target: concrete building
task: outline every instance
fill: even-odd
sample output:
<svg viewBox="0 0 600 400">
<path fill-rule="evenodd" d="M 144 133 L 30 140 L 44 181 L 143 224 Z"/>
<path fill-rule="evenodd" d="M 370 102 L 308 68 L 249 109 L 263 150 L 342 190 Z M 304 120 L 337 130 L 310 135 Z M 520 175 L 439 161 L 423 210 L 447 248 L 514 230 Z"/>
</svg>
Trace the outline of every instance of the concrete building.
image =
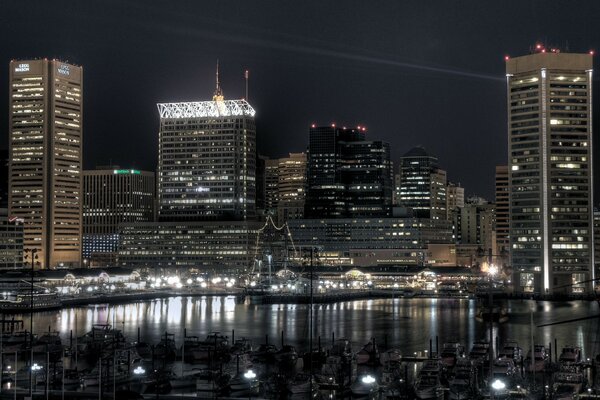
<svg viewBox="0 0 600 400">
<path fill-rule="evenodd" d="M 516 291 L 550 294 L 556 291 L 577 293 L 591 290 L 592 285 L 577 283 L 594 278 L 592 190 L 592 77 L 593 55 L 556 52 L 540 49 L 532 54 L 506 60 L 507 85 L 509 161 L 511 262 L 515 275 L 513 279 Z"/>
<path fill-rule="evenodd" d="M 9 167 L 9 154 L 7 149 L 0 149 L 0 208 L 8 208 L 8 197 Z"/>
<path fill-rule="evenodd" d="M 447 182 L 446 171 L 439 168 L 438 161 L 436 157 L 430 155 L 421 147 L 416 147 L 405 153 L 401 158 L 397 176 L 396 177 L 396 205 L 412 209 L 417 217 L 421 218 L 444 219 L 448 219 L 447 210 L 447 197 L 446 190 Z"/>
<path fill-rule="evenodd" d="M 446 203 L 447 219 L 451 221 L 453 220 L 454 213 L 457 208 L 461 208 L 465 206 L 465 201 L 464 188 L 457 184 L 452 182 L 448 182 L 446 189 Z"/>
<path fill-rule="evenodd" d="M 279 158 L 278 171 L 278 205 L 277 209 L 278 215 L 278 220 L 280 224 L 292 219 L 301 219 L 304 215 L 304 211 L 306 192 L 306 172 L 307 158 L 305 153 L 289 153 L 288 157 Z"/>
<path fill-rule="evenodd" d="M 483 204 L 479 203 L 467 203 L 456 212 L 454 221 L 456 244 L 477 245 L 481 252 L 486 255 L 497 256 L 495 224 L 495 206 L 492 202 Z"/>
<path fill-rule="evenodd" d="M 333 219 L 308 219 L 288 221 L 289 228 L 297 248 L 318 246 L 321 250 L 320 257 L 326 263 L 332 264 L 337 263 L 354 264 L 358 266 L 391 265 L 424 265 L 429 244 L 452 244 L 452 230 L 449 222 L 445 220 L 439 220 L 411 218 L 335 218 Z"/>
<path fill-rule="evenodd" d="M 155 218 L 156 189 L 154 172 L 150 172 L 133 169 L 125 169 L 115 166 L 83 171 L 83 258 L 84 266 L 107 266 L 116 265 L 116 260 L 118 245 L 119 225 L 137 222 L 152 222 Z"/>
<path fill-rule="evenodd" d="M 312 218 L 326 217 L 331 218 L 378 216 L 387 216 L 391 215 L 392 197 L 392 167 L 388 143 L 379 141 L 366 141 L 364 127 L 350 128 L 331 126 L 317 127 L 313 125 L 309 131 L 309 140 L 307 166 L 307 194 L 305 206 L 305 216 Z"/>
<path fill-rule="evenodd" d="M 194 267 L 207 271 L 217 271 L 242 272 L 251 267 L 257 255 L 256 240 L 259 229 L 263 226 L 263 222 L 245 221 L 202 221 L 196 222 L 131 223 L 121 226 L 119 238 L 120 243 L 119 247 L 118 262 L 119 266 L 140 267 Z"/>
<path fill-rule="evenodd" d="M 256 214 L 256 145 L 255 110 L 244 100 L 225 100 L 219 84 L 217 71 L 217 85 L 212 101 L 181 103 L 162 103 L 157 105 L 160 117 L 158 176 L 158 215 L 160 221 L 231 220 L 242 220 L 253 219 Z"/>
<path fill-rule="evenodd" d="M 75 267 L 80 265 L 81 255 L 81 197 L 83 92 L 83 68 L 56 60 L 33 60 L 11 61 L 9 71 L 9 215 L 24 219 L 24 248 L 36 250 L 36 266 L 40 268 Z"/>
<path fill-rule="evenodd" d="M 18 220 L 14 218 L 9 217 L 7 208 L 0 208 L 0 269 L 16 269 L 22 267 L 23 259 L 23 225 L 22 220 Z"/>
<path fill-rule="evenodd" d="M 495 191 L 496 219 L 496 234 L 497 248 L 498 252 L 503 253 L 509 252 L 510 247 L 509 240 L 509 204 L 509 181 L 508 166 L 504 165 L 505 166 L 496 166 L 495 175 Z"/>
<path fill-rule="evenodd" d="M 594 262 L 595 276 L 599 276 L 600 270 L 600 212 L 596 208 L 594 211 Z M 600 286 L 599 282 L 595 282 L 594 286 Z"/>
</svg>

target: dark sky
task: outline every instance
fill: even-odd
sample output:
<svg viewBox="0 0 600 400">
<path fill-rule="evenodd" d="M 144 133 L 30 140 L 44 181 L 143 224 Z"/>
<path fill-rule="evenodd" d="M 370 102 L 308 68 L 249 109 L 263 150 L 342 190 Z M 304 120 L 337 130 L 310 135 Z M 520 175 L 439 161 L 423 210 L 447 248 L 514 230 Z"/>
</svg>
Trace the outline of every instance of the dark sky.
<svg viewBox="0 0 600 400">
<path fill-rule="evenodd" d="M 419 144 L 438 157 L 452 180 L 461 182 L 468 194 L 481 194 L 493 200 L 494 165 L 506 162 L 506 115 L 504 55 L 525 55 L 538 40 L 576 53 L 600 48 L 600 1 L 546 0 L 449 1 L 281 0 L 93 1 L 1 0 L 0 5 L 0 73 L 4 83 L 0 87 L 0 110 L 7 110 L 8 64 L 11 59 L 54 57 L 84 66 L 84 167 L 110 163 L 150 169 L 156 168 L 158 119 L 156 102 L 207 100 L 213 95 L 215 60 L 220 59 L 222 85 L 226 98 L 241 98 L 244 94 L 243 69 L 250 69 L 250 102 L 257 111 L 259 151 L 272 157 L 306 149 L 309 124 L 367 125 L 369 138 L 390 141 L 394 161 L 413 146 Z M 0 147 L 7 147 L 7 111 L 0 112 Z"/>
</svg>

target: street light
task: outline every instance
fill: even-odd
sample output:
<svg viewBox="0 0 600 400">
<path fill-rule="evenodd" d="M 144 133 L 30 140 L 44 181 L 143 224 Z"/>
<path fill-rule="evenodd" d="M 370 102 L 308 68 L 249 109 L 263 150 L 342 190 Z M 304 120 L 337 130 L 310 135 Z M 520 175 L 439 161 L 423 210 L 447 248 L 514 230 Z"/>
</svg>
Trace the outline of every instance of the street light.
<svg viewBox="0 0 600 400">
<path fill-rule="evenodd" d="M 492 382 L 491 387 L 496 391 L 500 391 L 505 389 L 506 388 L 506 384 L 502 381 L 499 379 L 497 379 Z"/>
<path fill-rule="evenodd" d="M 142 375 L 146 373 L 146 370 L 141 366 L 137 366 L 133 371 L 134 374 L 137 375 Z"/>
<path fill-rule="evenodd" d="M 362 383 L 369 385 L 371 385 L 376 382 L 376 379 L 371 375 L 367 375 L 361 378 Z"/>
<path fill-rule="evenodd" d="M 244 378 L 248 379 L 249 380 L 255 379 L 257 375 L 254 372 L 254 371 L 250 369 L 251 370 L 249 370 L 243 374 Z"/>
</svg>

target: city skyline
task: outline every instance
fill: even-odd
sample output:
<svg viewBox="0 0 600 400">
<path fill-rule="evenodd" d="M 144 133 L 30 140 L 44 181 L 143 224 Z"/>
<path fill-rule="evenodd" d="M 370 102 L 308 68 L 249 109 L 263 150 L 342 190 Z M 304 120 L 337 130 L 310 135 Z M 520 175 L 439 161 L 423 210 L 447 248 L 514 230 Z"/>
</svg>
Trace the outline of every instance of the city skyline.
<svg viewBox="0 0 600 400">
<path fill-rule="evenodd" d="M 138 3 L 98 10 L 93 5 L 68 8 L 67 16 L 83 17 L 68 30 L 57 28 L 59 40 L 39 39 L 36 28 L 23 32 L 18 42 L 0 50 L 0 56 L 7 60 L 35 55 L 61 58 L 83 66 L 86 72 L 86 118 L 84 122 L 84 168 L 113 163 L 155 171 L 157 132 L 153 108 L 157 102 L 202 100 L 212 92 L 214 63 L 220 57 L 224 91 L 230 100 L 244 97 L 244 70 L 250 70 L 250 102 L 257 111 L 258 152 L 273 157 L 306 150 L 306 128 L 313 123 L 322 125 L 334 122 L 365 124 L 377 139 L 389 142 L 394 163 L 409 149 L 419 144 L 438 157 L 452 181 L 461 183 L 467 192 L 493 199 L 495 165 L 506 163 L 506 122 L 504 96 L 504 56 L 526 54 L 528 48 L 551 33 L 549 41 L 575 52 L 588 52 L 600 39 L 589 23 L 597 5 L 583 4 L 582 23 L 559 29 L 553 23 L 573 12 L 556 4 L 542 8 L 542 3 L 532 2 L 525 5 L 475 10 L 438 3 L 418 8 L 382 4 L 390 16 L 382 17 L 382 10 L 351 3 L 343 10 L 334 9 L 331 5 L 314 5 L 306 11 L 297 10 L 300 17 L 288 28 L 283 24 L 285 13 L 277 7 L 241 5 L 251 15 L 273 16 L 274 28 L 267 28 L 259 20 L 251 27 L 241 24 L 242 17 L 227 4 L 217 8 L 208 26 L 202 30 L 184 16 L 182 4 L 169 9 L 154 5 L 144 7 Z M 2 29 L 9 29 L 24 21 L 35 21 L 57 13 L 52 6 L 36 9 L 23 3 L 13 10 L 8 3 L 5 15 L 12 15 Z M 134 12 L 141 9 L 146 12 L 128 28 L 115 27 L 117 35 L 103 36 L 104 25 L 118 11 Z M 334 11 L 341 24 L 358 16 L 355 32 L 344 27 L 337 34 L 321 22 Z M 450 12 L 448 20 L 433 17 L 423 28 L 409 21 L 436 8 Z M 471 21 L 477 26 L 487 23 L 480 38 L 470 38 L 470 28 L 448 27 L 453 18 L 458 21 Z M 523 30 L 497 35 L 501 24 L 510 17 L 512 22 L 521 26 Z M 130 88 L 113 97 L 101 82 L 113 79 L 117 87 Z M 138 34 L 149 33 L 152 39 L 156 46 L 145 45 Z M 384 18 L 370 34 L 375 18 Z M 0 73 L 6 72 L 7 63 L 2 63 Z M 0 96 L 0 106 L 4 106 L 6 96 Z M 182 30 L 174 30 L 175 23 L 181 23 Z M 2 130 L 1 147 L 7 142 Z M 152 63 L 136 63 L 151 57 Z M 350 48 L 346 40 L 356 39 Z M 492 18 L 495 13 L 507 18 Z M 141 141 L 148 146 L 134 146 Z"/>
</svg>

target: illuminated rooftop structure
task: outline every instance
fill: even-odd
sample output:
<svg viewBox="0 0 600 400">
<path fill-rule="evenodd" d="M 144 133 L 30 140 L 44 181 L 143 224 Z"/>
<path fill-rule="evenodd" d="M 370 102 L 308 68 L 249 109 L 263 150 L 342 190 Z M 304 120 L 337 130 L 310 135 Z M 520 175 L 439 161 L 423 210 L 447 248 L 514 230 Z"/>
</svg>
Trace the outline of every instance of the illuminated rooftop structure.
<svg viewBox="0 0 600 400">
<path fill-rule="evenodd" d="M 254 117 L 256 112 L 246 100 L 241 99 L 239 100 L 222 100 L 212 101 L 190 102 L 168 103 L 161 103 L 157 104 L 159 114 L 161 119 L 199 118 L 212 117 L 245 116 Z"/>
</svg>

